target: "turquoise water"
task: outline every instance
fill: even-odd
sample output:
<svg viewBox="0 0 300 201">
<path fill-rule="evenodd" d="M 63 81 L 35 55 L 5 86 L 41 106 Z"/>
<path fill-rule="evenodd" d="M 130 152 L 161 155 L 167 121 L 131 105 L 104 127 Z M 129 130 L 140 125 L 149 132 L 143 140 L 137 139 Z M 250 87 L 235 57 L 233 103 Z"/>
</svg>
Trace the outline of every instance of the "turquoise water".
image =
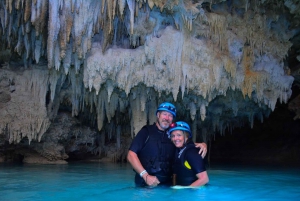
<svg viewBox="0 0 300 201">
<path fill-rule="evenodd" d="M 0 201 L 62 201 L 75 200 L 79 201 L 110 200 L 122 200 L 126 201 L 135 200 L 169 201 L 202 200 L 240 200 L 247 201 L 258 200 L 262 201 L 289 200 L 300 200 L 300 173 L 299 169 L 251 167 L 231 166 L 212 166 L 208 171 L 210 181 L 208 186 L 197 189 L 186 189 L 176 190 L 168 187 L 148 188 L 135 188 L 133 180 L 134 173 L 128 164 L 87 163 L 71 163 L 67 165 L 30 165 L 26 164 L 20 165 L 4 164 L 0 164 Z"/>
</svg>

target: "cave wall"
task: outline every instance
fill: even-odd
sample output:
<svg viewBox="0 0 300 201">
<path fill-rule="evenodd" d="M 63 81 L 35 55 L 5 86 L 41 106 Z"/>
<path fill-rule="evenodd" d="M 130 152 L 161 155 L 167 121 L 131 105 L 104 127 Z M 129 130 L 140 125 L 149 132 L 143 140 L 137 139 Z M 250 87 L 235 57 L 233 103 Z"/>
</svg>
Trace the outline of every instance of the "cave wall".
<svg viewBox="0 0 300 201">
<path fill-rule="evenodd" d="M 43 163 L 62 162 L 70 156 L 76 158 L 94 157 L 123 161 L 125 156 L 116 152 L 126 152 L 130 141 L 142 126 L 155 122 L 155 111 L 159 103 L 166 101 L 174 102 L 179 112 L 177 119 L 189 122 L 193 130 L 195 140 L 207 142 L 216 135 L 224 135 L 226 131 L 245 126 L 253 127 L 256 120 L 263 122 L 274 110 L 277 103 L 287 103 L 292 94 L 292 84 L 299 74 L 297 66 L 299 62 L 297 45 L 290 42 L 299 35 L 298 10 L 299 5 L 292 1 L 230 1 L 150 0 L 146 1 L 130 0 L 107 1 L 53 0 L 6 1 L 2 0 L 0 4 L 0 31 L 1 35 L 0 62 L 0 160 L 13 160 L 13 155 L 20 155 L 23 160 L 29 162 L 36 162 L 43 159 Z M 296 113 L 295 120 L 299 118 L 299 104 L 295 100 L 289 108 Z M 292 48 L 294 61 L 289 67 L 287 57 Z"/>
</svg>

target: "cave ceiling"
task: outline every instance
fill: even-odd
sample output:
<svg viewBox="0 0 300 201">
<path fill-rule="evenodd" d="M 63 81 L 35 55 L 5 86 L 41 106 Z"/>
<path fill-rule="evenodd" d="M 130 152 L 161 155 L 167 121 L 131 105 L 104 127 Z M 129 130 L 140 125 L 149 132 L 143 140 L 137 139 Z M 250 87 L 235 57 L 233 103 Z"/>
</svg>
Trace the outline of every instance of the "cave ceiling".
<svg viewBox="0 0 300 201">
<path fill-rule="evenodd" d="M 157 105 L 165 101 L 173 102 L 178 110 L 178 119 L 191 123 L 194 132 L 205 137 L 243 126 L 252 126 L 256 119 L 262 122 L 274 111 L 277 103 L 287 103 L 292 95 L 292 86 L 299 87 L 300 62 L 300 4 L 298 0 L 209 0 L 72 0 L 0 0 L 0 63 L 0 132 L 7 132 L 9 143 L 17 143 L 24 138 L 39 141 L 50 126 L 59 111 L 69 111 L 75 117 L 97 129 L 109 133 L 118 133 L 117 128 L 134 136 L 143 125 L 154 122 Z M 289 108 L 296 113 L 295 119 L 300 118 L 299 101 L 298 97 Z"/>
</svg>

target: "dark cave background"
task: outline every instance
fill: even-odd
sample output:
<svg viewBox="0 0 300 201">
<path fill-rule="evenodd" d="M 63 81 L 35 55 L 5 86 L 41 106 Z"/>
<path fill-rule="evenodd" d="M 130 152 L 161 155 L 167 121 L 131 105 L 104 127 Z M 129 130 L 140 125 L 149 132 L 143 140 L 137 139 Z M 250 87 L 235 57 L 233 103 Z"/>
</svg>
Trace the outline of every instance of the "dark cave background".
<svg viewBox="0 0 300 201">
<path fill-rule="evenodd" d="M 288 109 L 288 104 L 282 104 L 278 102 L 274 111 L 270 115 L 269 117 L 262 122 L 255 120 L 253 128 L 247 127 L 233 129 L 232 133 L 226 131 L 225 135 L 217 135 L 208 144 L 208 148 L 207 161 L 208 165 L 221 164 L 231 164 L 254 165 L 262 165 L 287 166 L 300 167 L 300 119 L 294 120 L 295 113 L 289 110 Z M 294 85 L 291 100 L 300 93 L 299 87 L 295 86 Z"/>
</svg>

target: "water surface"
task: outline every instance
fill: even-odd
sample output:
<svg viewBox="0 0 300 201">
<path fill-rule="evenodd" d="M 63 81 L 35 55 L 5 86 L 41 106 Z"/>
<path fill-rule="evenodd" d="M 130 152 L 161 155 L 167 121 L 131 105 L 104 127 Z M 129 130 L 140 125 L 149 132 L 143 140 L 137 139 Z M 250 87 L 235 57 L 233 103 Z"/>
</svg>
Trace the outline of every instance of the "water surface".
<svg viewBox="0 0 300 201">
<path fill-rule="evenodd" d="M 21 165 L 11 164 L 0 164 L 0 201 L 71 201 L 75 200 L 79 201 L 110 200 L 141 200 L 164 201 L 169 200 L 173 201 L 198 200 L 239 200 L 248 201 L 257 200 L 261 201 L 290 200 L 300 200 L 300 171 L 295 168 L 254 167 L 240 166 L 213 166 L 207 170 L 210 180 L 209 185 L 198 189 L 186 189 L 176 190 L 168 187 L 148 188 L 136 188 L 133 181 L 134 173 L 129 164 L 96 163 L 70 163 L 66 165 L 39 165 L 25 164 Z"/>
</svg>

